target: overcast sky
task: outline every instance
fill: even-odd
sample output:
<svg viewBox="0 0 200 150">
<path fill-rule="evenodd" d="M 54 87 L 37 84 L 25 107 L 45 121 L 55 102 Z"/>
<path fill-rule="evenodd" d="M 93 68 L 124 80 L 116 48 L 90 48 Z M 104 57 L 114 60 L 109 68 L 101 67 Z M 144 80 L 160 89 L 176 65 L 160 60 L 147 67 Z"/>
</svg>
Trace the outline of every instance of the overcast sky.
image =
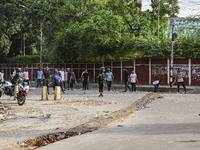
<svg viewBox="0 0 200 150">
<path fill-rule="evenodd" d="M 178 15 L 180 17 L 192 16 L 196 15 L 194 16 L 199 15 L 200 17 L 200 0 L 179 0 L 179 4 L 178 4 L 180 8 L 180 11 Z M 147 9 L 150 9 L 151 0 L 142 0 L 142 9 L 143 11 Z"/>
</svg>

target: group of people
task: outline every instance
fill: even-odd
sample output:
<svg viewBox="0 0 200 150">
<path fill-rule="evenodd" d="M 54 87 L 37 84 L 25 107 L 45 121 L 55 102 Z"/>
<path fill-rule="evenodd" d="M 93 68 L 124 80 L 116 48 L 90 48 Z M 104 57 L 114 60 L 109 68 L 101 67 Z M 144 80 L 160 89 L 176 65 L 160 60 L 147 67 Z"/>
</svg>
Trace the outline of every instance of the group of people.
<svg viewBox="0 0 200 150">
<path fill-rule="evenodd" d="M 14 69 L 13 73 L 11 74 L 10 75 L 11 79 L 11 83 L 14 84 L 16 84 L 23 81 L 24 82 L 26 82 L 29 86 L 29 77 L 28 68 L 22 69 L 24 68 L 17 68 L 19 69 Z"/>
<path fill-rule="evenodd" d="M 55 91 L 55 86 L 60 86 L 62 90 L 64 94 L 66 89 L 71 90 L 69 89 L 73 90 L 73 86 L 76 81 L 76 77 L 74 72 L 73 69 L 68 68 L 68 69 L 61 68 L 63 69 L 59 70 L 59 72 L 57 68 L 55 68 L 54 72 L 51 72 L 47 66 L 43 71 L 40 67 L 38 71 L 37 72 L 37 87 L 41 87 L 42 80 L 43 82 L 43 86 L 47 86 L 48 93 L 49 95 L 49 87 L 52 83 L 53 84 L 53 88 Z M 104 83 L 108 83 L 107 84 L 108 91 L 110 91 L 114 77 L 112 72 L 110 68 L 107 69 L 107 73 L 105 68 L 101 66 L 99 75 L 97 77 L 99 85 L 99 93 L 100 93 L 99 97 L 103 97 L 103 88 Z M 124 66 L 123 70 L 124 72 L 124 76 L 125 90 L 122 92 L 127 92 L 127 90 L 136 92 L 136 84 L 139 84 L 136 73 L 133 70 L 130 75 L 128 71 Z M 22 80 L 28 83 L 29 85 L 29 75 L 28 70 L 27 68 L 23 69 L 19 68 L 18 69 L 14 70 L 12 74 L 10 75 L 12 79 L 11 80 L 11 84 L 15 84 L 22 81 Z M 175 76 L 175 79 L 172 85 L 176 83 L 177 81 L 177 88 L 179 93 L 180 85 L 182 85 L 186 94 L 186 89 L 184 81 L 184 77 L 183 73 L 179 67 Z M 87 70 L 86 68 L 86 70 L 82 72 L 80 79 L 82 82 L 83 86 L 83 90 L 88 90 L 89 88 L 89 74 Z M 157 92 L 160 84 L 162 80 L 157 80 L 153 82 L 154 87 L 154 92 Z M 3 72 L 4 71 L 0 72 L 0 79 L 2 83 L 4 74 Z M 129 84 L 130 82 L 131 86 L 130 88 Z"/>
<path fill-rule="evenodd" d="M 60 86 L 63 93 L 65 93 L 65 91 L 66 89 L 71 90 L 69 89 L 73 90 L 73 86 L 76 80 L 76 77 L 74 72 L 73 69 L 66 69 L 62 68 L 62 69 L 58 71 L 57 67 L 56 69 L 55 67 L 54 72 L 51 72 L 47 66 L 43 71 L 40 67 L 39 70 L 37 72 L 37 87 L 41 87 L 41 83 L 43 79 L 43 86 L 47 86 L 47 90 L 49 95 L 49 87 L 52 83 L 53 84 L 53 88 L 55 91 L 55 86 Z"/>
</svg>

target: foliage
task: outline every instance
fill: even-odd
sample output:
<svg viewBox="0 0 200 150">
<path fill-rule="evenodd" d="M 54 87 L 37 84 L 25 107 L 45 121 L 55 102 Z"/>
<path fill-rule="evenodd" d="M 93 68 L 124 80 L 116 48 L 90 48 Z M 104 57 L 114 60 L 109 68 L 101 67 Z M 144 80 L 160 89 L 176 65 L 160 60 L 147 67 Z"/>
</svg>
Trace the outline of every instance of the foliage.
<svg viewBox="0 0 200 150">
<path fill-rule="evenodd" d="M 39 63 L 40 61 L 40 56 L 38 55 L 30 55 L 22 56 L 24 55 L 19 55 L 8 59 L 8 62 L 11 64 L 26 64 Z"/>
<path fill-rule="evenodd" d="M 59 63 L 68 62 L 91 62 L 108 60 L 123 59 L 144 58 L 149 57 L 154 58 L 158 57 L 169 58 L 171 49 L 171 37 L 169 33 L 169 18 L 172 14 L 172 0 L 163 0 L 160 4 L 160 14 L 158 17 L 158 0 L 152 0 L 152 10 L 138 11 L 142 4 L 136 1 L 118 0 L 51 0 L 39 0 L 35 1 L 29 0 L 0 0 L 0 56 L 10 57 L 10 63 L 30 63 L 34 61 L 38 62 L 38 56 L 34 56 L 40 54 L 40 43 L 41 25 L 42 23 L 43 43 L 43 53 L 44 61 Z M 187 33 L 178 32 L 179 37 L 174 45 L 174 53 L 176 57 L 200 57 L 199 42 L 200 44 L 199 31 L 198 29 L 194 35 L 186 28 Z M 175 2 L 175 10 L 177 15 L 179 9 L 177 0 Z M 21 52 L 26 52 L 26 57 L 19 56 Z M 157 21 L 159 16 L 159 26 Z"/>
</svg>

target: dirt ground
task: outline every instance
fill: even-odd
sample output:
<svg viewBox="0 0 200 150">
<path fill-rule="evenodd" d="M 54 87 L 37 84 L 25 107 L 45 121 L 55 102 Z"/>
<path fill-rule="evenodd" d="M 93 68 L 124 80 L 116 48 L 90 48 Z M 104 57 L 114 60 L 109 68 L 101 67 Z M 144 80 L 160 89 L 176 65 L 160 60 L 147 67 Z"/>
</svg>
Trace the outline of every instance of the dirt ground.
<svg viewBox="0 0 200 150">
<path fill-rule="evenodd" d="M 135 92 L 137 93 L 127 92 L 125 93 L 117 91 L 113 92 L 104 92 L 104 97 L 98 97 L 98 91 L 96 90 L 83 91 L 83 90 L 66 91 L 66 93 L 62 95 L 62 100 L 53 100 L 54 96 L 54 92 L 50 90 L 49 101 L 41 101 L 41 88 L 32 88 L 27 98 L 26 103 L 22 106 L 18 106 L 17 102 L 13 100 L 13 97 L 9 97 L 4 95 L 0 100 L 3 105 L 8 106 L 6 120 L 0 120 L 0 149 L 10 146 L 19 144 L 26 140 L 35 138 L 42 135 L 58 132 L 66 131 L 71 128 L 75 127 L 89 121 L 95 118 L 123 108 L 133 103 L 148 93 L 146 92 Z"/>
</svg>

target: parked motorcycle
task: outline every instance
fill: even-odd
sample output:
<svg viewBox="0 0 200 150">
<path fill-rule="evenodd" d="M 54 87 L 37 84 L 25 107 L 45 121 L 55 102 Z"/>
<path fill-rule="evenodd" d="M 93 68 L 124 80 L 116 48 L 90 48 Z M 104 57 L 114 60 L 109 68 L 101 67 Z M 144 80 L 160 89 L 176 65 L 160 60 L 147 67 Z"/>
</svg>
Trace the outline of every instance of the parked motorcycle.
<svg viewBox="0 0 200 150">
<path fill-rule="evenodd" d="M 14 96 L 14 94 L 17 99 L 18 105 L 23 105 L 25 103 L 27 94 L 28 94 L 29 88 L 29 86 L 27 82 L 22 82 L 18 84 L 18 93 L 15 94 L 14 89 L 15 91 L 15 86 L 17 85 L 14 85 L 10 82 L 9 81 L 5 81 L 5 83 L 2 83 L 1 81 L 0 85 L 1 89 L 0 90 L 0 98 L 3 94 L 3 93 L 8 96 Z"/>
</svg>

